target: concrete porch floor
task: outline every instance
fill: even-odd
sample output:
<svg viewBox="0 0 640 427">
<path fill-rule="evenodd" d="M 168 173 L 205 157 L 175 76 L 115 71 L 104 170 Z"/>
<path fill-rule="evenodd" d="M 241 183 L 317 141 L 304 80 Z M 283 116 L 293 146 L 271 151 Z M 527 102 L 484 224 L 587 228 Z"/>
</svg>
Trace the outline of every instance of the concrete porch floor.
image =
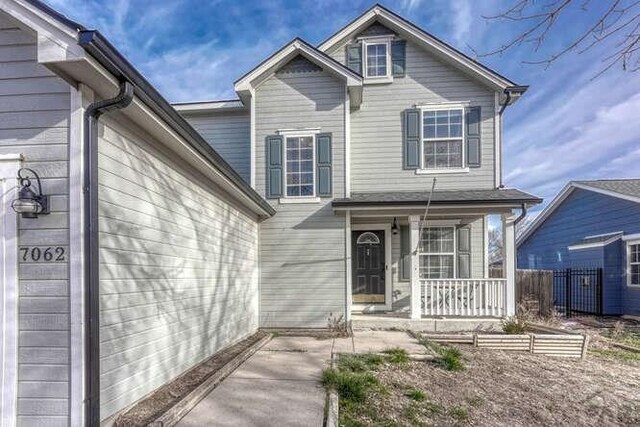
<svg viewBox="0 0 640 427">
<path fill-rule="evenodd" d="M 411 319 L 407 313 L 378 313 L 374 314 L 352 314 L 352 326 L 354 330 L 389 330 L 393 329 L 404 330 L 408 330 L 420 332 L 458 332 L 481 331 L 496 331 L 501 330 L 502 318 L 484 317 L 442 317 L 438 318 L 432 317 L 424 317 L 421 319 Z"/>
</svg>

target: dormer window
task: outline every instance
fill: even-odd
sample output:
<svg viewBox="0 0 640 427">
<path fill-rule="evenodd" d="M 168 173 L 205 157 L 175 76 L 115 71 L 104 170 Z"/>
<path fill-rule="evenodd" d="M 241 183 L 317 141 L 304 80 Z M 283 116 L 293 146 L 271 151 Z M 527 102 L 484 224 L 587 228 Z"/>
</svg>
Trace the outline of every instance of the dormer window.
<svg viewBox="0 0 640 427">
<path fill-rule="evenodd" d="M 364 42 L 365 52 L 365 61 L 366 65 L 365 70 L 365 78 L 386 78 L 390 77 L 390 68 L 389 64 L 390 62 L 389 47 L 388 42 Z"/>
</svg>

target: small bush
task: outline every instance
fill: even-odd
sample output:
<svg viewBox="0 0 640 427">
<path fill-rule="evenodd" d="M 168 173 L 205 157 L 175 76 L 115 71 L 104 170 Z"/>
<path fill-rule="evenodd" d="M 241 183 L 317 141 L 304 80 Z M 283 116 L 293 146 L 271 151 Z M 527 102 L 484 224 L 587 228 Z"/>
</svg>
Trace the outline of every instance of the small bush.
<svg viewBox="0 0 640 427">
<path fill-rule="evenodd" d="M 336 390 L 340 398 L 350 402 L 360 403 L 364 401 L 370 388 L 377 385 L 378 381 L 376 377 L 370 373 L 358 372 L 347 372 L 333 368 L 323 370 L 322 382 L 325 387 L 332 388 Z"/>
<path fill-rule="evenodd" d="M 408 354 L 406 350 L 401 348 L 391 348 L 383 351 L 383 353 L 387 355 L 387 361 L 394 364 L 398 364 L 403 365 L 408 363 L 410 359 Z"/>
<path fill-rule="evenodd" d="M 460 420 L 464 420 L 468 418 L 468 411 L 465 407 L 461 406 L 453 406 L 448 409 L 448 411 L 449 415 Z"/>
<path fill-rule="evenodd" d="M 426 394 L 422 390 L 416 389 L 411 389 L 405 393 L 406 396 L 412 400 L 419 402 L 424 401 L 426 398 Z"/>
<path fill-rule="evenodd" d="M 460 371 L 464 370 L 464 365 L 461 358 L 462 356 L 460 350 L 454 347 L 441 347 L 438 351 L 439 357 L 434 361 L 445 369 L 449 371 Z"/>
<path fill-rule="evenodd" d="M 502 325 L 503 332 L 510 335 L 517 335 L 524 334 L 527 329 L 527 325 L 526 321 L 516 317 L 511 317 L 503 320 Z"/>
</svg>

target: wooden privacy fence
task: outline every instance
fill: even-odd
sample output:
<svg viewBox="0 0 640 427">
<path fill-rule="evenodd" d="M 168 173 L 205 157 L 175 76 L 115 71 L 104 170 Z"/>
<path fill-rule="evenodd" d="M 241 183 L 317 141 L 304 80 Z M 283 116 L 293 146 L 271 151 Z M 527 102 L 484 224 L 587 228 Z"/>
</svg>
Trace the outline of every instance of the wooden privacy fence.
<svg viewBox="0 0 640 427">
<path fill-rule="evenodd" d="M 541 270 L 524 270 L 520 269 L 516 271 L 516 283 L 515 290 L 516 304 L 521 306 L 530 311 L 536 312 L 543 317 L 548 317 L 552 315 L 554 306 L 553 289 L 553 279 L 554 275 L 553 271 Z"/>
</svg>

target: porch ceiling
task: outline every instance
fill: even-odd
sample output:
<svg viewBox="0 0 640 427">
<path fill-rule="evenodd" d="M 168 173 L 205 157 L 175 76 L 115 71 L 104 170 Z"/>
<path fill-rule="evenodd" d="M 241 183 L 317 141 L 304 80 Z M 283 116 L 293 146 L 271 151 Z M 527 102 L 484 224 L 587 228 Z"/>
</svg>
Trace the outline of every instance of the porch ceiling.
<svg viewBox="0 0 640 427">
<path fill-rule="evenodd" d="M 486 190 L 466 190 L 444 191 L 434 191 L 431 200 L 431 206 L 467 206 L 490 205 L 519 207 L 523 204 L 529 206 L 541 203 L 542 199 L 517 189 L 490 189 Z M 391 191 L 387 192 L 353 192 L 349 198 L 335 199 L 332 203 L 333 208 L 337 210 L 352 208 L 371 207 L 386 207 L 390 206 L 407 207 L 425 207 L 429 198 L 430 192 L 412 191 L 405 192 L 399 191 Z"/>
</svg>

